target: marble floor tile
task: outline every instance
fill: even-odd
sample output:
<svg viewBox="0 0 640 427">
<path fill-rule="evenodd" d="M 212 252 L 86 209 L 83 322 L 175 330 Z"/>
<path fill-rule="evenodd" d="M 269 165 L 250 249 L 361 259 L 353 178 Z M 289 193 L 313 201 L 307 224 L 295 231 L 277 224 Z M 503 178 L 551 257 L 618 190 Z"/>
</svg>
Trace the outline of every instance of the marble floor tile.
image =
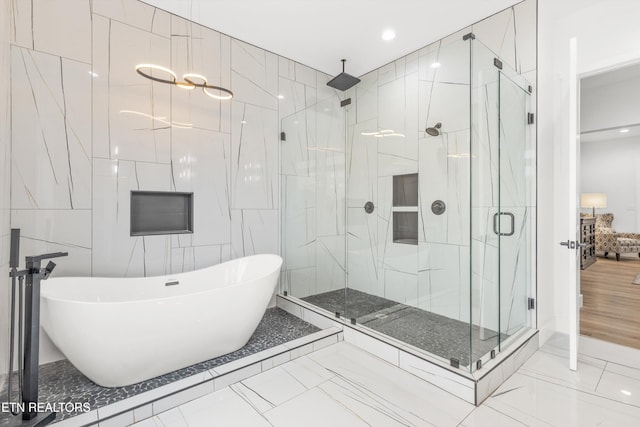
<svg viewBox="0 0 640 427">
<path fill-rule="evenodd" d="M 571 426 L 582 427 L 592 426 L 631 427 L 637 426 L 640 419 L 640 408 L 618 402 L 589 393 L 518 373 L 510 378 L 489 398 L 483 404 L 527 425 L 545 426 L 550 425 L 567 427 Z"/>
<path fill-rule="evenodd" d="M 595 392 L 596 388 L 605 368 L 606 362 L 585 356 L 580 356 L 578 360 L 578 371 L 572 371 L 568 369 L 568 358 L 543 351 L 538 351 L 526 361 L 521 368 L 521 372 L 531 376 L 580 390 L 586 391 Z"/>
<path fill-rule="evenodd" d="M 395 406 L 413 414 L 417 420 L 427 420 L 439 426 L 456 425 L 475 408 L 470 404 L 421 379 L 345 342 L 337 344 L 307 356 L 335 374 L 339 378 L 358 388 L 363 392 L 375 394 L 386 405 Z"/>
<path fill-rule="evenodd" d="M 483 405 L 473 410 L 461 423 L 459 427 L 489 427 L 487 426 L 496 427 L 498 426 L 503 427 L 521 427 L 526 426 L 526 424 L 484 405 Z"/>
<path fill-rule="evenodd" d="M 569 370 L 566 357 L 546 351 L 539 351 L 480 406 L 476 407 L 346 342 L 340 342 L 289 362 L 224 389 L 200 398 L 134 425 L 138 427 L 152 427 L 170 425 L 194 427 L 215 425 L 264 426 L 418 426 L 499 427 L 540 426 L 583 427 L 588 426 L 637 427 L 640 419 L 640 370 L 581 355 L 577 373 Z"/>
<path fill-rule="evenodd" d="M 314 388 L 272 410 L 265 413 L 265 416 L 272 425 L 280 427 L 315 427 L 338 426 L 351 427 L 370 426 L 367 422 L 350 409 L 346 407 L 331 397 L 319 388 Z"/>
<path fill-rule="evenodd" d="M 300 394 L 304 393 L 307 389 L 302 383 L 281 366 L 280 366 L 255 376 L 242 381 L 243 385 L 253 392 L 260 398 L 270 403 L 274 406 L 278 406 Z"/>
<path fill-rule="evenodd" d="M 610 363 L 609 362 L 599 382 L 596 390 L 597 394 L 622 402 L 634 405 L 640 407 L 640 371 L 636 369 Z"/>
<path fill-rule="evenodd" d="M 311 359 L 307 357 L 303 357 L 283 365 L 282 368 L 304 386 L 309 389 L 319 385 L 335 376 L 334 374 Z"/>
<path fill-rule="evenodd" d="M 182 405 L 178 408 L 181 412 L 187 426 L 191 427 L 219 425 L 220 426 L 250 426 L 261 427 L 270 425 L 249 403 L 228 387 L 224 389 L 210 394 Z M 174 424 L 165 424 L 172 426 Z"/>
</svg>

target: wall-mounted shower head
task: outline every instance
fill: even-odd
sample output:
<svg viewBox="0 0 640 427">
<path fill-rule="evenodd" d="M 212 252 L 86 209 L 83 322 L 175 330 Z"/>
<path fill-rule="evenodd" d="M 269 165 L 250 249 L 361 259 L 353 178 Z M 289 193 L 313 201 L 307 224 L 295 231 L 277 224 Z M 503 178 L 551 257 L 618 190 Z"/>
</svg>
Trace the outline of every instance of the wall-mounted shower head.
<svg viewBox="0 0 640 427">
<path fill-rule="evenodd" d="M 428 135 L 433 136 L 439 136 L 441 132 L 440 130 L 442 126 L 443 125 L 439 122 L 437 123 L 436 123 L 434 127 L 427 127 L 426 130 L 425 130 Z"/>
</svg>

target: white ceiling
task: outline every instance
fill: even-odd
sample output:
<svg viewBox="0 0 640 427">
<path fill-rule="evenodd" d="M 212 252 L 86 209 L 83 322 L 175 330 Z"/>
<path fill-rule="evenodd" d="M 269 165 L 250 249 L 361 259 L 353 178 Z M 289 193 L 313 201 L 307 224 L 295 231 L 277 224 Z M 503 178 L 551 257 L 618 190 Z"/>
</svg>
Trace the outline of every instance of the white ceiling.
<svg viewBox="0 0 640 427">
<path fill-rule="evenodd" d="M 244 41 L 307 65 L 331 75 L 341 72 L 341 58 L 347 58 L 346 72 L 357 77 L 517 3 L 522 0 L 281 0 L 144 0 L 145 2 Z M 396 39 L 384 42 L 381 38 L 383 30 L 391 27 L 396 33 Z"/>
</svg>

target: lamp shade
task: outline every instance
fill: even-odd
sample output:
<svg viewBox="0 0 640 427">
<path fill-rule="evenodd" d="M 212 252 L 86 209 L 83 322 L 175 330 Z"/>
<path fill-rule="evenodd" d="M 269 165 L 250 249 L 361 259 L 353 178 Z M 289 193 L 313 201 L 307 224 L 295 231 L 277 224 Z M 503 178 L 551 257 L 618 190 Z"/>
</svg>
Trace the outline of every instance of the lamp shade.
<svg viewBox="0 0 640 427">
<path fill-rule="evenodd" d="M 604 193 L 581 193 L 581 208 L 607 208 L 607 195 Z"/>
</svg>

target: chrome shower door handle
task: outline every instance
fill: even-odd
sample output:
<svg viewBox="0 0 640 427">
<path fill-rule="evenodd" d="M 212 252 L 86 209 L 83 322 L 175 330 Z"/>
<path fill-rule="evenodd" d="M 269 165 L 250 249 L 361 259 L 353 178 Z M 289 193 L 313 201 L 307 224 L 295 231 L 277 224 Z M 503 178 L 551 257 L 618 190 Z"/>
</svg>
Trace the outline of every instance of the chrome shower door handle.
<svg viewBox="0 0 640 427">
<path fill-rule="evenodd" d="M 515 231 L 515 215 L 510 212 L 500 212 L 494 214 L 493 219 L 493 230 L 496 235 L 503 236 L 510 236 L 514 235 Z M 510 219 L 510 231 L 505 233 L 498 231 L 498 225 L 499 217 L 503 215 L 507 215 Z"/>
</svg>

